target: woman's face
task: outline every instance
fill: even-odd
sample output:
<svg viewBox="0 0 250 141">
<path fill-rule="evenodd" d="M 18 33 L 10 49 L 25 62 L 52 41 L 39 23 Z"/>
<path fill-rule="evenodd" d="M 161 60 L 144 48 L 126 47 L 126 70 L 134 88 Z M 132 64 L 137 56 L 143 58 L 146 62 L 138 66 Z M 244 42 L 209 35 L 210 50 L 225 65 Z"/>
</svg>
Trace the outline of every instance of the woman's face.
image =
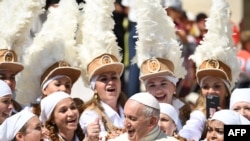
<svg viewBox="0 0 250 141">
<path fill-rule="evenodd" d="M 78 121 L 79 117 L 79 113 L 75 104 L 72 98 L 66 98 L 58 102 L 58 103 L 55 108 L 53 113 L 54 121 L 53 121 L 56 125 L 58 128 L 59 132 L 65 133 L 69 131 L 70 131 L 74 132 L 77 128 Z"/>
<path fill-rule="evenodd" d="M 205 78 L 202 82 L 201 87 L 201 92 L 203 96 L 210 95 L 215 95 L 219 96 L 220 101 L 219 104 L 222 109 L 226 108 L 226 98 L 229 94 L 227 89 L 224 83 L 221 79 L 213 77 L 209 77 Z"/>
<path fill-rule="evenodd" d="M 160 119 L 158 123 L 159 126 L 163 132 L 169 136 L 173 136 L 174 132 L 176 129 L 176 124 L 174 122 L 168 115 L 161 113 L 160 115 Z"/>
<path fill-rule="evenodd" d="M 119 75 L 115 72 L 106 72 L 108 73 L 103 73 L 100 75 L 99 76 L 97 80 L 96 79 L 95 92 L 99 94 L 98 95 L 100 99 L 101 100 L 106 103 L 110 103 L 117 102 L 118 97 L 119 97 L 121 90 L 121 81 Z"/>
<path fill-rule="evenodd" d="M 171 82 L 165 78 L 161 77 L 156 77 L 148 80 L 145 85 L 146 89 L 146 91 L 153 95 L 156 99 L 160 102 L 171 104 L 172 104 L 172 98 L 174 93 L 176 89 L 175 85 Z"/>
<path fill-rule="evenodd" d="M 67 77 L 62 77 L 57 79 L 56 79 L 50 82 L 47 87 L 43 90 L 43 94 L 47 96 L 48 95 L 49 95 L 54 92 L 62 91 L 67 93 L 70 94 L 71 92 L 72 84 L 71 80 Z"/>
<path fill-rule="evenodd" d="M 16 73 L 15 73 L 11 71 L 5 70 L 1 70 L 0 68 L 0 80 L 2 80 L 6 82 L 8 84 L 12 91 L 15 91 L 16 84 L 16 80 L 15 79 Z"/>
<path fill-rule="evenodd" d="M 213 121 L 209 121 L 208 123 L 207 132 L 207 136 L 206 134 L 207 141 L 224 141 L 224 125 L 221 121 L 217 120 L 211 120 Z"/>
<path fill-rule="evenodd" d="M 26 124 L 27 127 L 25 132 L 24 133 L 20 132 L 17 133 L 16 137 L 17 141 L 41 141 L 42 137 L 42 125 L 38 117 L 35 116 L 33 117 L 29 120 L 28 121 Z"/>
<path fill-rule="evenodd" d="M 7 118 L 10 116 L 12 110 L 13 110 L 12 95 L 5 95 L 7 96 L 0 97 L 0 124 Z"/>
<path fill-rule="evenodd" d="M 250 121 L 250 102 L 238 102 L 236 103 L 232 106 L 232 108 L 233 110 L 237 112 L 238 112 L 245 117 Z"/>
</svg>

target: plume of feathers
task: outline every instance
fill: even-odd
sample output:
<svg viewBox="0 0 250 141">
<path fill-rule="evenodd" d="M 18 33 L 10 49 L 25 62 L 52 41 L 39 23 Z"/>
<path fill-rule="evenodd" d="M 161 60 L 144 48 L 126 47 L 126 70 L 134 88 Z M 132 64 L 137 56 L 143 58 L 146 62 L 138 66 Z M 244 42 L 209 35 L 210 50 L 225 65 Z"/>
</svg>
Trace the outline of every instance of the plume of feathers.
<svg viewBox="0 0 250 141">
<path fill-rule="evenodd" d="M 180 78 L 184 78 L 186 74 L 186 70 L 183 66 L 184 59 L 182 57 L 182 47 L 178 41 L 176 36 L 174 24 L 171 18 L 167 14 L 161 5 L 159 0 L 137 0 L 137 6 L 139 6 L 137 9 L 137 25 L 138 39 L 136 43 L 136 55 L 134 59 L 133 57 L 132 63 L 137 63 L 138 67 L 140 68 L 143 62 L 148 59 L 155 57 L 156 58 L 162 58 L 170 60 L 174 65 L 174 72 L 175 77 Z"/>
<path fill-rule="evenodd" d="M 84 10 L 83 10 L 85 3 L 80 3 L 79 6 L 80 14 L 79 12 L 78 21 L 78 26 L 76 34 L 76 44 L 82 44 L 82 39 L 83 39 L 82 35 L 84 34 L 83 28 L 84 14 L 83 15 Z"/>
<path fill-rule="evenodd" d="M 41 30 L 35 37 L 31 46 L 28 47 L 24 55 L 23 60 L 23 64 L 25 68 L 21 75 L 17 78 L 17 99 L 20 103 L 25 104 L 35 101 L 38 97 L 42 96 L 42 92 L 40 84 L 40 80 L 41 76 L 45 71 L 49 67 L 53 64 L 59 61 L 63 60 L 67 62 L 72 66 L 76 65 L 75 57 L 76 55 L 76 41 L 74 40 L 77 27 L 77 17 L 79 13 L 78 6 L 76 1 L 70 0 L 60 0 L 59 7 L 50 9 L 50 13 L 48 14 L 47 19 L 43 25 Z"/>
<path fill-rule="evenodd" d="M 84 8 L 84 16 L 83 14 L 84 19 L 82 27 L 83 35 L 82 33 L 83 40 L 82 38 L 82 43 L 79 48 L 79 54 L 78 56 L 79 66 L 83 72 L 82 71 L 82 76 L 85 86 L 89 86 L 87 71 L 88 64 L 94 59 L 99 56 L 105 53 L 108 53 L 114 55 L 120 62 L 122 57 L 119 52 L 120 51 L 120 47 L 118 45 L 116 41 L 116 37 L 113 32 L 114 25 L 114 21 L 112 17 L 112 13 L 114 10 L 114 0 L 86 0 L 86 4 Z M 95 11 L 92 10 L 95 9 Z"/>
<path fill-rule="evenodd" d="M 224 0 L 213 0 L 212 2 L 212 6 L 210 10 L 210 15 L 206 22 L 206 27 L 208 31 L 205 35 L 203 40 L 201 43 L 196 49 L 195 53 L 191 56 L 189 58 L 193 60 L 195 63 L 197 68 L 201 65 L 203 61 L 210 59 L 213 59 L 218 60 L 224 63 L 230 67 L 232 72 L 232 79 L 231 86 L 233 87 L 239 76 L 240 70 L 240 62 L 237 58 L 237 49 L 234 45 L 232 37 L 232 27 L 230 17 L 230 8 L 228 3 Z"/>
<path fill-rule="evenodd" d="M 0 26 L 2 30 L 0 30 L 0 49 L 10 49 L 15 51 L 18 57 L 22 56 L 23 50 L 22 52 L 22 47 L 27 40 L 29 36 L 29 32 L 33 22 L 36 17 L 44 11 L 43 7 L 45 4 L 45 0 L 4 0 L 0 1 L 0 15 L 1 19 Z"/>
</svg>

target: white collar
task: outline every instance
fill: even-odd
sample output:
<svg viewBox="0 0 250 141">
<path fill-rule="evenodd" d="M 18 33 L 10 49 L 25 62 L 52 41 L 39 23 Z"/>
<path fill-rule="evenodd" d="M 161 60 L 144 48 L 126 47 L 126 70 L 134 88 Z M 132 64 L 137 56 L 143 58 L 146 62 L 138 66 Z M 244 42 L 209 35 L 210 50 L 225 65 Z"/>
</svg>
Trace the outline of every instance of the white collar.
<svg viewBox="0 0 250 141">
<path fill-rule="evenodd" d="M 160 136 L 161 136 L 162 133 L 166 138 L 166 134 L 163 133 L 159 127 L 160 126 L 155 125 L 157 126 L 147 134 L 141 141 L 152 141 L 156 139 Z"/>
<path fill-rule="evenodd" d="M 100 101 L 101 104 L 104 109 L 105 114 L 109 117 L 113 117 L 115 115 L 122 115 L 123 114 L 123 110 L 121 106 L 119 104 L 118 108 L 119 112 L 118 110 L 119 113 L 118 113 L 107 104 L 102 101 Z"/>
<path fill-rule="evenodd" d="M 179 109 L 185 105 L 180 99 L 173 97 L 172 104 L 175 109 L 179 112 Z"/>
</svg>

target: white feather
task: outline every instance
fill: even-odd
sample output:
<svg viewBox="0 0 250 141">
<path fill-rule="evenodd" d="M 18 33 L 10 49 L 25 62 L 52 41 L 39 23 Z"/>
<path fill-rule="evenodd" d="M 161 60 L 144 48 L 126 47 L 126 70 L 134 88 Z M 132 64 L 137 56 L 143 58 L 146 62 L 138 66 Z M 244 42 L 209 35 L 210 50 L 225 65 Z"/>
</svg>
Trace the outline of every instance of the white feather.
<svg viewBox="0 0 250 141">
<path fill-rule="evenodd" d="M 85 4 L 84 3 L 80 3 L 82 4 L 79 4 L 80 14 L 79 12 L 78 21 L 78 28 L 76 34 L 76 41 L 77 43 L 75 44 L 82 44 L 82 37 L 83 39 L 82 35 L 84 34 L 83 27 L 84 15 L 83 17 L 84 13 L 83 15 L 84 10 L 83 9 Z"/>
<path fill-rule="evenodd" d="M 3 49 L 10 49 L 14 50 L 17 54 L 19 56 L 23 55 L 22 54 L 22 47 L 27 39 L 28 38 L 30 29 L 34 19 L 40 14 L 44 11 L 42 9 L 45 4 L 45 0 L 2 0 L 0 3 L 0 15 L 1 19 L 0 26 L 2 30 L 0 30 L 1 45 L 0 48 Z"/>
<path fill-rule="evenodd" d="M 175 28 L 172 19 L 168 16 L 166 12 L 161 5 L 159 0 L 137 0 L 137 24 L 138 40 L 136 43 L 136 58 L 132 62 L 137 64 L 140 69 L 142 63 L 146 60 L 155 57 L 167 59 L 171 61 L 174 65 L 174 75 L 178 78 L 182 78 L 186 75 L 186 71 L 183 65 L 183 58 L 181 57 L 182 51 L 182 47 L 178 41 L 175 32 Z"/>
<path fill-rule="evenodd" d="M 49 13 L 46 21 L 43 25 L 41 30 L 35 37 L 31 46 L 27 48 L 27 49 L 23 57 L 23 63 L 25 68 L 18 78 L 17 81 L 17 98 L 21 104 L 27 104 L 35 101 L 38 97 L 42 95 L 41 87 L 40 84 L 40 80 L 41 76 L 45 71 L 48 67 L 57 62 L 63 60 L 67 62 L 72 66 L 74 66 L 76 58 L 76 51 L 75 47 L 76 41 L 74 40 L 77 27 L 77 17 L 79 13 L 78 6 L 76 1 L 70 0 L 60 0 L 59 7 L 51 9 L 51 13 Z"/>
<path fill-rule="evenodd" d="M 200 45 L 196 48 L 194 55 L 190 56 L 190 60 L 191 58 L 196 64 L 197 69 L 200 66 L 204 60 L 213 59 L 219 60 L 223 62 L 228 65 L 231 69 L 232 73 L 232 87 L 233 87 L 239 76 L 240 70 L 240 62 L 237 57 L 236 52 L 237 54 L 237 49 L 234 45 L 232 37 L 232 27 L 230 17 L 230 8 L 228 3 L 224 0 L 213 0 L 212 6 L 210 10 L 210 15 L 206 22 L 206 27 L 208 31 L 205 35 L 203 40 Z"/>
<path fill-rule="evenodd" d="M 84 19 L 82 27 L 82 31 L 83 31 L 82 35 L 83 39 L 82 38 L 82 43 L 79 47 L 79 54 L 78 58 L 79 62 L 79 67 L 84 71 L 82 74 L 83 80 L 86 82 L 83 84 L 89 85 L 88 78 L 86 71 L 89 63 L 94 59 L 99 56 L 105 53 L 108 53 L 114 55 L 120 62 L 122 57 L 119 52 L 120 51 L 120 47 L 118 46 L 116 41 L 116 37 L 113 32 L 114 25 L 114 21 L 112 17 L 112 13 L 114 10 L 114 0 L 86 0 L 86 3 L 84 8 L 83 19 Z"/>
</svg>

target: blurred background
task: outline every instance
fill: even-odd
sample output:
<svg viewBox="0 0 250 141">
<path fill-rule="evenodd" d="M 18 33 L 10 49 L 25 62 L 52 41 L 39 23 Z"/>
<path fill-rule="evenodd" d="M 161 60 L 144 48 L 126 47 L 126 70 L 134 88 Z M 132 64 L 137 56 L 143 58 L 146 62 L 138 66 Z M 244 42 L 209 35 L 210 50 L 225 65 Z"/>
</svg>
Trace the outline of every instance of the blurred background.
<svg viewBox="0 0 250 141">
<path fill-rule="evenodd" d="M 194 52 L 195 48 L 199 43 L 203 36 L 207 32 L 202 33 L 199 28 L 199 21 L 202 25 L 202 20 L 204 29 L 204 19 L 209 16 L 209 10 L 211 6 L 212 0 L 172 0 L 173 8 L 177 9 L 177 13 L 181 11 L 182 12 L 186 13 L 186 19 L 182 17 L 183 15 L 179 13 L 181 17 L 175 21 L 178 30 L 182 30 L 186 33 L 184 38 L 187 38 L 187 43 L 184 41 L 180 41 L 185 45 L 189 46 L 187 54 L 184 49 L 184 54 L 186 58 Z M 116 24 L 114 31 L 117 36 L 118 40 L 118 45 L 122 47 L 123 49 L 122 53 L 124 57 L 123 61 L 126 67 L 124 71 L 122 78 L 123 84 L 123 92 L 129 96 L 139 91 L 143 91 L 145 89 L 140 85 L 135 91 L 131 92 L 128 86 L 129 82 L 133 84 L 137 84 L 136 79 L 132 80 L 129 77 L 129 73 L 130 61 L 129 56 L 128 37 L 130 32 L 129 29 L 129 25 L 131 21 L 128 18 L 128 13 L 126 13 L 126 6 L 122 5 L 122 0 L 116 0 L 115 4 L 114 19 Z M 240 35 L 244 31 L 250 31 L 250 0 L 227 0 L 231 8 L 231 18 L 233 26 L 233 38 L 235 42 L 235 46 L 240 50 L 242 45 Z M 189 74 L 184 80 L 180 81 L 177 91 L 180 97 L 184 97 L 191 92 L 196 92 L 198 86 L 197 86 L 195 78 L 195 71 L 192 63 L 187 61 L 184 65 L 187 69 Z M 83 87 L 83 83 L 80 78 L 73 87 L 72 94 L 73 97 L 79 97 L 86 101 L 93 96 L 93 92 L 87 87 Z M 242 84 L 237 85 L 237 87 L 249 87 L 250 81 L 250 62 L 249 64 L 249 70 L 243 70 L 242 80 Z M 245 40 L 250 43 L 250 35 L 246 34 Z M 195 40 L 193 47 L 193 43 L 188 40 L 191 35 Z M 181 6 L 178 6 L 178 1 L 181 1 Z M 250 59 L 250 49 L 249 52 L 249 56 L 246 57 Z M 168 15 L 169 13 L 172 11 L 168 11 Z M 186 29 L 187 24 L 188 29 Z"/>
<path fill-rule="evenodd" d="M 209 10 L 211 6 L 211 0 L 182 0 L 183 4 L 183 9 L 187 11 L 192 13 L 194 16 L 198 14 L 199 12 L 203 12 L 209 15 Z M 246 7 L 247 3 L 249 8 L 250 0 L 227 0 L 231 8 L 232 14 L 232 21 L 239 25 L 244 15 L 244 10 L 246 10 L 248 10 L 250 13 L 250 10 L 247 9 Z M 244 9 L 244 5 L 245 5 L 245 9 Z M 247 16 L 246 14 L 245 16 Z"/>
</svg>

